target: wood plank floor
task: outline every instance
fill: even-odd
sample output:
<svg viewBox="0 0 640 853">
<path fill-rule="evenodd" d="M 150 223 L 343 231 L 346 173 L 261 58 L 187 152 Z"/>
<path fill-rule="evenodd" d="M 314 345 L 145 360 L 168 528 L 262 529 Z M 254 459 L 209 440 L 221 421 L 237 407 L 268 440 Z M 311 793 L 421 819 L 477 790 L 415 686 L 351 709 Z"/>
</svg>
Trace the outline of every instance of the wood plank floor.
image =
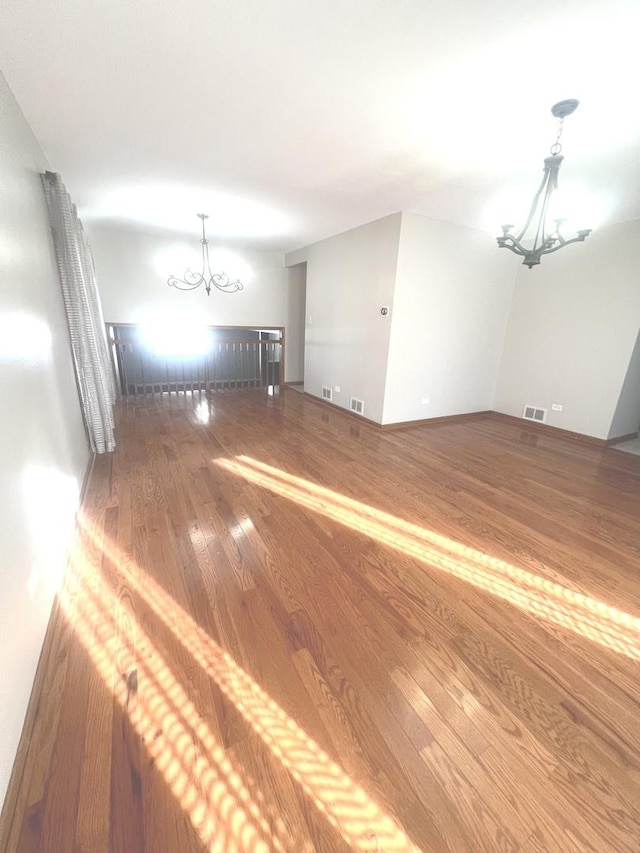
<svg viewBox="0 0 640 853">
<path fill-rule="evenodd" d="M 482 851 L 639 853 L 640 843 L 640 458 L 542 435 L 492 417 L 384 434 L 286 389 L 274 399 L 257 392 L 159 396 L 119 401 L 116 454 L 98 459 L 89 485 L 76 546 L 50 626 L 2 824 L 2 851 L 157 853 L 176 851 Z"/>
</svg>

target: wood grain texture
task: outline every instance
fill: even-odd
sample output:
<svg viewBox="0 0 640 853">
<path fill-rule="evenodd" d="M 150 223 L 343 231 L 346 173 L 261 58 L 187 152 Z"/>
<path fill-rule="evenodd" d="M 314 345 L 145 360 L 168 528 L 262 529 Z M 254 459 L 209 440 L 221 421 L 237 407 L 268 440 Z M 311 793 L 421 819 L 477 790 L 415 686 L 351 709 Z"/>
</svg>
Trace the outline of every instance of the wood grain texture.
<svg viewBox="0 0 640 853">
<path fill-rule="evenodd" d="M 432 853 L 535 853 L 639 853 L 640 838 L 640 458 L 535 430 L 490 416 L 384 432 L 285 388 L 275 399 L 256 391 L 160 395 L 118 401 L 117 452 L 95 460 L 63 588 L 52 614 L 24 736 L 0 826 L 0 849 L 9 853 L 243 851 L 423 850 Z"/>
</svg>

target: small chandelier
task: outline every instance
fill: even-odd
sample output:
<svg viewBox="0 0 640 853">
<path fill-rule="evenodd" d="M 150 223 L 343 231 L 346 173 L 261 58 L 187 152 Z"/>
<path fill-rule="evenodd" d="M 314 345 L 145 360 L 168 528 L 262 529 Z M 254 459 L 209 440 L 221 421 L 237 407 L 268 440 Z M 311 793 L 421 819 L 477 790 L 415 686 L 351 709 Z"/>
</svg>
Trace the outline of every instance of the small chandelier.
<svg viewBox="0 0 640 853">
<path fill-rule="evenodd" d="M 562 227 L 566 220 L 558 219 L 549 220 L 549 208 L 552 195 L 558 186 L 558 175 L 563 158 L 561 154 L 562 147 L 560 141 L 565 117 L 573 113 L 579 104 L 579 100 L 569 99 L 555 104 L 551 109 L 552 114 L 560 120 L 555 143 L 551 146 L 550 155 L 544 159 L 544 173 L 542 182 L 535 196 L 525 225 L 517 235 L 512 234 L 511 230 L 514 226 L 510 224 L 502 225 L 503 235 L 496 237 L 499 248 L 507 248 L 516 254 L 523 256 L 523 264 L 531 268 L 540 263 L 542 255 L 554 252 L 565 246 L 575 242 L 582 242 L 591 233 L 591 229 L 577 231 L 576 235 L 567 239 L 561 232 Z M 522 243 L 527 238 L 532 240 L 531 248 L 526 248 Z"/>
<path fill-rule="evenodd" d="M 172 276 L 166 281 L 168 285 L 184 291 L 191 291 L 204 284 L 207 295 L 210 295 L 212 286 L 226 293 L 236 292 L 243 289 L 243 285 L 240 280 L 231 281 L 228 275 L 224 272 L 213 274 L 210 267 L 209 253 L 208 248 L 209 242 L 206 236 L 205 227 L 205 221 L 209 216 L 200 212 L 197 216 L 202 220 L 202 237 L 200 241 L 202 248 L 202 272 L 195 273 L 187 269 L 182 279 Z"/>
</svg>

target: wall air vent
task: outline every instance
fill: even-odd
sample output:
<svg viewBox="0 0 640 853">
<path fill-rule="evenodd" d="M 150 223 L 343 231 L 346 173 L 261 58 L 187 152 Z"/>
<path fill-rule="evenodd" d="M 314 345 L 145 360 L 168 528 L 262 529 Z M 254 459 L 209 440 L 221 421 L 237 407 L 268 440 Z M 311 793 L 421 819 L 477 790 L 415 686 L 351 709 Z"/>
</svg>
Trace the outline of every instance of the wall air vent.
<svg viewBox="0 0 640 853">
<path fill-rule="evenodd" d="M 523 412 L 523 418 L 531 421 L 544 423 L 546 419 L 547 410 L 542 408 L 526 405 Z"/>
<path fill-rule="evenodd" d="M 351 396 L 350 403 L 350 410 L 360 415 L 363 415 L 364 409 L 364 401 L 358 399 Z"/>
<path fill-rule="evenodd" d="M 329 387 L 323 386 L 322 389 L 322 399 L 329 401 L 332 401 L 332 389 Z"/>
</svg>

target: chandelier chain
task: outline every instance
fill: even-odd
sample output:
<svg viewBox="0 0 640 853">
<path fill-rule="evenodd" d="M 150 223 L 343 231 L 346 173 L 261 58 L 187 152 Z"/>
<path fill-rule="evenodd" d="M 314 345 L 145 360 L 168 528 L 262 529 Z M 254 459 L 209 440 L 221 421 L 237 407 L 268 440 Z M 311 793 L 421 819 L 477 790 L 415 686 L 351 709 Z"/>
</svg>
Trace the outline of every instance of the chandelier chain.
<svg viewBox="0 0 640 853">
<path fill-rule="evenodd" d="M 555 143 L 550 147 L 550 152 L 553 156 L 560 154 L 562 150 L 562 146 L 560 142 L 563 130 L 564 116 L 559 118 L 559 123 Z"/>
</svg>

